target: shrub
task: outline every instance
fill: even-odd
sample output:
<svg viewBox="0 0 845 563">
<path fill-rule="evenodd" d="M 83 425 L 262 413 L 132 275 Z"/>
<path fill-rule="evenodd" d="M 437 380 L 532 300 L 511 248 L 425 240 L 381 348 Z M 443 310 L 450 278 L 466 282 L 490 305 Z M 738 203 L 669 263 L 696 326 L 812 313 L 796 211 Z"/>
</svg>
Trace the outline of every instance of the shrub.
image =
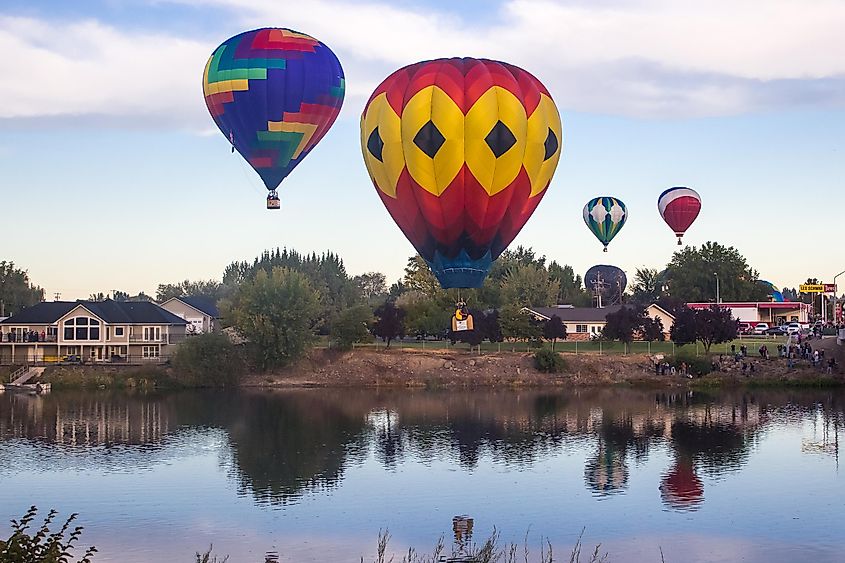
<svg viewBox="0 0 845 563">
<path fill-rule="evenodd" d="M 534 355 L 534 360 L 535 368 L 539 371 L 547 373 L 557 373 L 566 370 L 566 363 L 560 353 L 545 348 L 537 351 Z"/>
<path fill-rule="evenodd" d="M 205 387 L 224 386 L 236 385 L 246 369 L 239 350 L 228 337 L 220 333 L 208 333 L 188 338 L 180 345 L 175 354 L 172 361 L 176 378 L 181 383 L 185 385 Z"/>
<path fill-rule="evenodd" d="M 331 340 L 332 346 L 342 350 L 348 350 L 352 348 L 354 343 L 368 342 L 372 341 L 372 336 L 369 331 L 369 326 L 373 319 L 373 315 L 371 309 L 365 305 L 354 307 L 344 310 L 332 325 L 331 332 Z"/>
<path fill-rule="evenodd" d="M 708 356 L 696 356 L 681 354 L 667 358 L 668 363 L 674 366 L 679 371 L 682 363 L 687 363 L 689 374 L 696 376 L 703 376 L 709 374 L 712 370 L 712 359 Z"/>
<path fill-rule="evenodd" d="M 78 514 L 72 514 L 58 531 L 51 533 L 50 528 L 58 513 L 54 510 L 50 511 L 40 527 L 34 535 L 30 535 L 30 526 L 34 521 L 37 514 L 37 508 L 33 505 L 19 521 L 11 520 L 13 534 L 7 541 L 0 540 L 0 563 L 69 563 L 75 559 L 72 554 L 75 544 L 80 538 L 83 528 L 77 525 L 70 531 L 70 527 Z M 89 547 L 77 563 L 90 563 L 97 550 L 93 547 Z"/>
</svg>

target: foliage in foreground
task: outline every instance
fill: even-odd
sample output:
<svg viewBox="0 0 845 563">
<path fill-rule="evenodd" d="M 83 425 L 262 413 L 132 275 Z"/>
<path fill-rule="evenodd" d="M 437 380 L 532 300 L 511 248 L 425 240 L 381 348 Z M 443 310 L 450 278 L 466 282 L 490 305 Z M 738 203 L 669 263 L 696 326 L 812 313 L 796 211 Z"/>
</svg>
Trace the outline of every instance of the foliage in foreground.
<svg viewBox="0 0 845 563">
<path fill-rule="evenodd" d="M 73 552 L 83 530 L 82 526 L 71 527 L 78 514 L 71 514 L 59 530 L 51 532 L 50 528 L 53 524 L 58 513 L 54 510 L 50 511 L 39 528 L 35 530 L 31 528 L 37 515 L 37 508 L 33 505 L 20 520 L 12 520 L 12 535 L 7 541 L 0 540 L 0 563 L 68 563 L 75 560 Z M 77 563 L 90 563 L 97 550 L 92 546 L 87 549 Z"/>
<path fill-rule="evenodd" d="M 190 337 L 184 342 L 180 344 L 172 360 L 175 377 L 181 384 L 191 386 L 231 386 L 239 384 L 240 376 L 245 372 L 245 366 L 239 350 L 226 335 L 213 332 Z"/>
<path fill-rule="evenodd" d="M 331 328 L 331 340 L 332 346 L 341 350 L 348 350 L 352 348 L 354 344 L 370 342 L 372 339 L 369 329 L 369 325 L 373 322 L 373 314 L 369 306 L 365 305 L 361 305 L 347 309 L 341 313 L 338 318 L 333 324 Z"/>
<path fill-rule="evenodd" d="M 566 368 L 566 363 L 561 354 L 555 351 L 544 348 L 534 353 L 534 360 L 535 368 L 539 371 L 546 373 L 558 373 L 564 371 Z"/>
</svg>

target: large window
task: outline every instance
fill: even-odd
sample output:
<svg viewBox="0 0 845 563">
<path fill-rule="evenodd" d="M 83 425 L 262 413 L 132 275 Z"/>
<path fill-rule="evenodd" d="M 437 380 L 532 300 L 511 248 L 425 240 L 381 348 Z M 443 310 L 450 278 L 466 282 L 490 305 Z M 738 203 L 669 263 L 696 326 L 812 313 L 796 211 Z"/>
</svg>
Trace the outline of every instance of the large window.
<svg viewBox="0 0 845 563">
<path fill-rule="evenodd" d="M 100 340 L 100 321 L 89 317 L 76 317 L 67 320 L 63 323 L 64 327 L 64 340 L 68 341 L 71 340 L 83 341 L 90 340 Z"/>
<path fill-rule="evenodd" d="M 144 327 L 144 341 L 161 341 L 161 327 Z"/>
<path fill-rule="evenodd" d="M 576 333 L 587 333 L 588 331 L 588 325 L 584 324 L 576 324 Z"/>
<path fill-rule="evenodd" d="M 160 350 L 159 346 L 155 345 L 156 346 L 143 346 L 142 351 L 142 357 L 146 359 L 155 358 L 160 358 Z"/>
</svg>

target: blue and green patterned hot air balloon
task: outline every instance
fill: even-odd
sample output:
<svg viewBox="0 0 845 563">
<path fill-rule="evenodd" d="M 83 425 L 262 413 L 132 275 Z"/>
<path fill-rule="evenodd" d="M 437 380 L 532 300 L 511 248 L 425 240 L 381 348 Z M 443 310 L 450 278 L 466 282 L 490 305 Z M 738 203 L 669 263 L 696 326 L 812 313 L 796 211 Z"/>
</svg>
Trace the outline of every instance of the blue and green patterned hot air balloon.
<svg viewBox="0 0 845 563">
<path fill-rule="evenodd" d="M 585 206 L 583 212 L 584 221 L 596 237 L 604 246 L 604 252 L 607 252 L 607 246 L 621 229 L 627 219 L 627 209 L 624 203 L 615 197 L 603 196 L 590 200 Z"/>
</svg>

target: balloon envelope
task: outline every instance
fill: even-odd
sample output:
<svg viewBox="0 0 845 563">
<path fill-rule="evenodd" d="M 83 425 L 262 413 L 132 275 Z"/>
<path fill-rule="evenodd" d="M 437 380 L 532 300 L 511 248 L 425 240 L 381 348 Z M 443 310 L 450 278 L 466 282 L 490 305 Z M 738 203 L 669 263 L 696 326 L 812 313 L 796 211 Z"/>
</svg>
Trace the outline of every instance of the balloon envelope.
<svg viewBox="0 0 845 563">
<path fill-rule="evenodd" d="M 583 217 L 586 224 L 596 237 L 604 246 L 606 251 L 607 246 L 623 227 L 628 215 L 626 205 L 617 198 L 609 196 L 602 196 L 590 200 L 583 209 Z"/>
<path fill-rule="evenodd" d="M 588 291 L 600 293 L 602 296 L 615 295 L 619 295 L 624 292 L 627 286 L 627 277 L 624 271 L 617 267 L 612 265 L 595 265 L 586 272 L 584 279 L 585 286 Z"/>
<path fill-rule="evenodd" d="M 664 191 L 658 198 L 658 209 L 663 219 L 675 233 L 679 240 L 695 220 L 701 210 L 701 198 L 696 191 L 686 187 L 673 187 Z"/>
<path fill-rule="evenodd" d="M 540 81 L 524 70 L 510 64 L 482 59 L 456 58 L 422 62 L 399 69 L 378 86 L 367 103 L 361 119 L 361 141 L 363 156 L 377 193 L 398 226 L 434 272 L 443 287 L 479 287 L 496 259 L 520 231 L 543 197 L 561 156 L 562 138 L 560 117 L 552 98 Z"/>
<path fill-rule="evenodd" d="M 233 146 L 258 173 L 268 190 L 275 190 L 284 178 L 294 169 L 323 137 L 338 115 L 344 98 L 345 84 L 343 71 L 338 60 L 329 48 L 313 37 L 284 28 L 265 28 L 245 32 L 228 39 L 215 50 L 207 62 L 203 76 L 203 90 L 207 107 L 216 124 Z"/>
</svg>

